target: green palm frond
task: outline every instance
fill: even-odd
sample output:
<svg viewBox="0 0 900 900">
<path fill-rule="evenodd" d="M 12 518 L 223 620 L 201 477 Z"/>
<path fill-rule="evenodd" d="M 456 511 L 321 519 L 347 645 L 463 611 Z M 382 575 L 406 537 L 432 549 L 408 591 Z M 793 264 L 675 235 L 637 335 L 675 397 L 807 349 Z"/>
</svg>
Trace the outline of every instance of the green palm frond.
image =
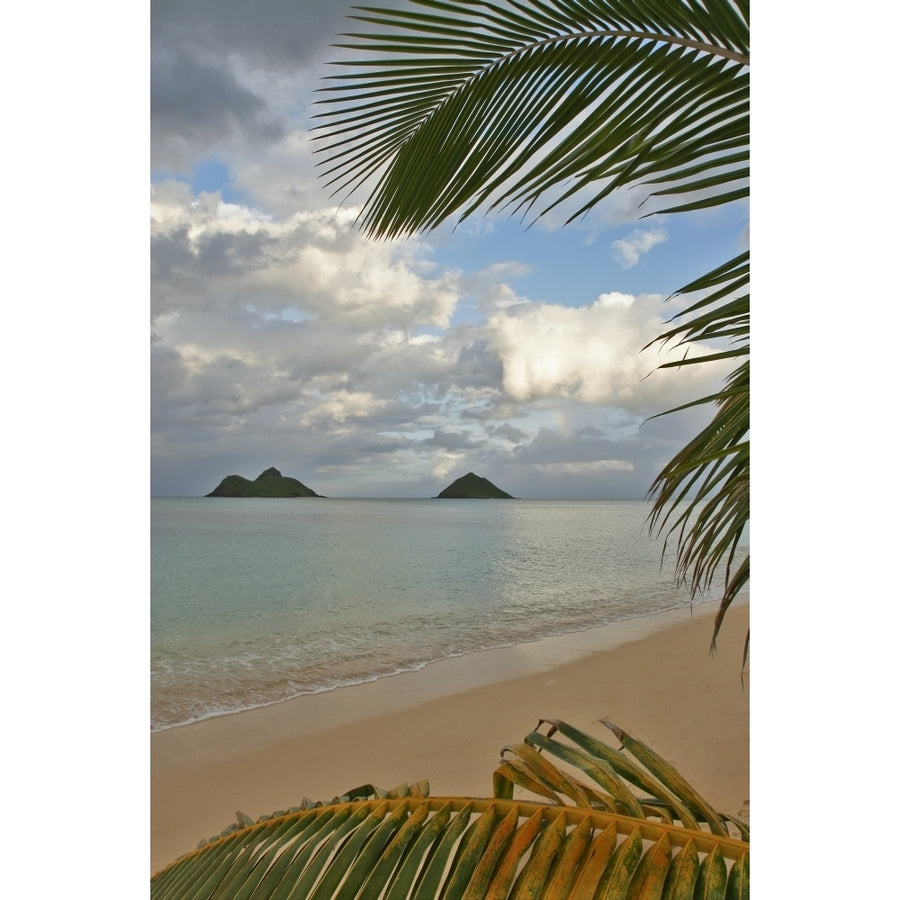
<svg viewBox="0 0 900 900">
<path fill-rule="evenodd" d="M 677 347 L 696 341 L 725 342 L 722 351 L 664 364 L 661 368 L 678 367 L 718 359 L 734 359 L 738 364 L 717 393 L 659 415 L 668 414 L 687 407 L 713 403 L 716 409 L 711 422 L 671 459 L 654 481 L 649 492 L 653 499 L 650 527 L 676 540 L 678 577 L 690 584 L 692 594 L 708 589 L 717 570 L 724 565 L 726 583 L 714 625 L 712 641 L 713 648 L 727 609 L 749 582 L 749 554 L 738 560 L 739 544 L 750 517 L 750 441 L 749 293 L 743 293 L 749 281 L 749 253 L 744 253 L 681 290 L 679 294 L 701 296 L 679 316 L 681 324 L 657 338 L 654 343 L 674 342 Z M 743 651 L 746 664 L 748 640 Z"/>
<path fill-rule="evenodd" d="M 543 194 L 558 187 L 557 195 L 539 214 L 578 193 L 579 203 L 569 222 L 621 187 L 642 185 L 663 204 L 657 213 L 699 209 L 748 196 L 749 59 L 748 8 L 746 2 L 663 0 L 642 3 L 631 0 L 486 3 L 473 0 L 410 0 L 409 7 L 392 11 L 360 6 L 352 17 L 370 26 L 368 31 L 351 33 L 338 46 L 364 55 L 339 64 L 351 71 L 333 77 L 323 91 L 324 121 L 315 131 L 323 175 L 337 194 L 348 194 L 370 179 L 379 178 L 361 217 L 363 228 L 372 235 L 397 236 L 432 228 L 453 214 L 463 219 L 483 205 L 529 211 Z"/>
<path fill-rule="evenodd" d="M 420 785 L 381 792 L 367 784 L 328 804 L 309 804 L 252 821 L 238 813 L 238 824 L 161 871 L 151 879 L 151 900 L 193 900 L 197 898 L 301 898 L 305 900 L 484 898 L 658 898 L 692 900 L 696 897 L 749 898 L 749 835 L 734 839 L 720 828 L 685 827 L 666 813 L 670 806 L 666 798 L 637 801 L 637 815 L 596 808 L 590 803 L 576 806 L 511 800 L 512 781 L 494 778 L 508 796 L 483 799 L 425 796 Z M 607 723 L 643 767 L 644 777 L 684 808 L 705 810 L 705 803 L 675 770 L 644 745 Z M 565 723 L 543 719 L 571 739 L 578 751 L 611 772 L 630 771 L 636 767 L 628 757 Z M 569 777 L 542 756 L 536 777 L 558 784 Z M 542 747 L 569 761 L 550 731 Z M 525 738 L 530 747 L 538 731 Z"/>
</svg>

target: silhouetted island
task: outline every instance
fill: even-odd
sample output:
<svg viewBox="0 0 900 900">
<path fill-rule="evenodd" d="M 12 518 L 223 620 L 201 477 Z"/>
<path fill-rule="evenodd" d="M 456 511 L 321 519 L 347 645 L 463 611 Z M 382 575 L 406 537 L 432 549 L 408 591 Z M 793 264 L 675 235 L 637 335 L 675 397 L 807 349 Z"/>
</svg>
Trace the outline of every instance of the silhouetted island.
<svg viewBox="0 0 900 900">
<path fill-rule="evenodd" d="M 456 480 L 438 495 L 438 499 L 514 499 L 511 495 L 500 489 L 487 479 L 470 472 Z"/>
<path fill-rule="evenodd" d="M 272 467 L 262 472 L 253 482 L 239 475 L 230 475 L 224 478 L 215 490 L 205 496 L 209 497 L 241 497 L 266 498 L 320 497 L 321 496 L 295 478 L 285 477 L 276 468 Z"/>
</svg>

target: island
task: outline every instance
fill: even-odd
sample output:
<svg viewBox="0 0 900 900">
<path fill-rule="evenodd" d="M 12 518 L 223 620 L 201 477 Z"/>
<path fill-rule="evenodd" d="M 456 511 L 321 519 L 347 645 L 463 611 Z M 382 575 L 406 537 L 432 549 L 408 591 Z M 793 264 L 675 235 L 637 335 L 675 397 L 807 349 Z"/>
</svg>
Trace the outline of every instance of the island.
<svg viewBox="0 0 900 900">
<path fill-rule="evenodd" d="M 289 498 L 302 497 L 322 497 L 295 478 L 285 477 L 273 466 L 261 473 L 253 482 L 239 475 L 229 475 L 222 480 L 215 490 L 204 496 L 209 497 Z"/>
<path fill-rule="evenodd" d="M 487 479 L 470 472 L 456 480 L 438 495 L 437 499 L 514 499 L 511 495 L 497 487 Z"/>
</svg>

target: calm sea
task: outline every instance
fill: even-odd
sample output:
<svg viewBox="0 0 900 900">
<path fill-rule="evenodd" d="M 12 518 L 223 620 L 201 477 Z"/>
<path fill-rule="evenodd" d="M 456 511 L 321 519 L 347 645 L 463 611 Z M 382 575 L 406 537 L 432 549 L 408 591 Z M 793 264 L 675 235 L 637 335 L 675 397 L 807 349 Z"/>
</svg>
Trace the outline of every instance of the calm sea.
<svg viewBox="0 0 900 900">
<path fill-rule="evenodd" d="M 418 668 L 433 660 L 574 631 L 689 604 L 687 589 L 675 587 L 671 554 L 660 569 L 662 542 L 647 536 L 648 505 L 641 501 L 531 501 L 157 498 L 152 500 L 151 631 L 151 728 L 157 730 Z"/>
</svg>

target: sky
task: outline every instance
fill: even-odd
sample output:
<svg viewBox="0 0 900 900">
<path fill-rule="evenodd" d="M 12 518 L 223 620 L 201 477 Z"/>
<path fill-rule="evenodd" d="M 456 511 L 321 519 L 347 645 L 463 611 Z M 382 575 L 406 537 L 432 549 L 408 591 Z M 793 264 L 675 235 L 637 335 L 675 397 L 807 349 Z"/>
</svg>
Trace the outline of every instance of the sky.
<svg viewBox="0 0 900 900">
<path fill-rule="evenodd" d="M 364 238 L 354 223 L 364 197 L 331 197 L 318 173 L 310 139 L 314 101 L 336 52 L 328 46 L 347 25 L 348 4 L 326 0 L 156 2 L 151 6 L 151 492 L 157 496 L 203 496 L 229 473 L 254 478 L 270 465 L 331 497 L 430 497 L 471 470 L 520 498 L 641 498 L 662 466 L 710 417 L 707 410 L 657 418 L 653 415 L 715 389 L 726 369 L 655 371 L 666 356 L 657 348 L 641 351 L 678 309 L 671 292 L 748 246 L 747 204 L 700 214 L 642 218 L 636 191 L 615 196 L 582 221 L 564 226 L 560 213 L 528 222 L 505 214 L 450 221 L 431 233 L 391 242 Z"/>
</svg>

